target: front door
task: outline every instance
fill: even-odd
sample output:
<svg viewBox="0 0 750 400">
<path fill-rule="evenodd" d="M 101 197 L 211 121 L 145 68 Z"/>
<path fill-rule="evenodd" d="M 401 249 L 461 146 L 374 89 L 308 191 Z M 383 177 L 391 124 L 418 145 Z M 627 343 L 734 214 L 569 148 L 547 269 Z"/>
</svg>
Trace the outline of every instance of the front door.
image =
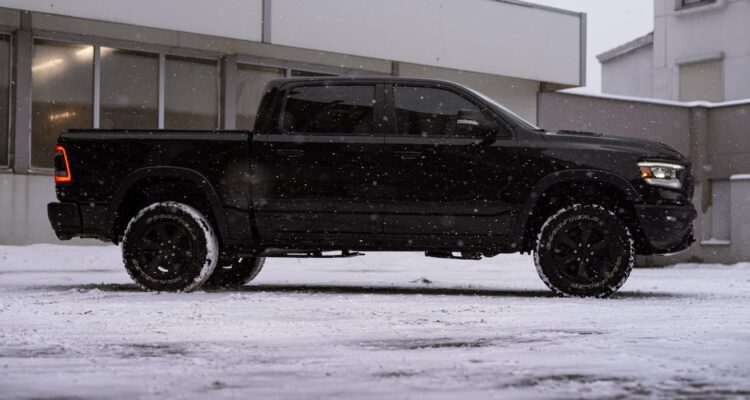
<svg viewBox="0 0 750 400">
<path fill-rule="evenodd" d="M 377 100 L 383 85 L 306 83 L 282 89 L 282 110 L 271 134 L 255 136 L 252 149 L 254 162 L 251 189 L 258 234 L 268 244 L 277 243 L 285 247 L 296 246 L 303 248 L 308 245 L 317 248 L 324 247 L 351 246 L 351 242 L 369 234 L 382 232 L 382 221 L 379 214 L 383 197 L 377 185 L 383 141 L 378 122 L 382 120 L 381 108 Z"/>
<path fill-rule="evenodd" d="M 395 85 L 387 90 L 388 115 L 396 120 L 385 140 L 386 158 L 390 166 L 384 183 L 392 198 L 385 220 L 385 233 L 416 247 L 442 247 L 452 250 L 459 250 L 479 237 L 498 237 L 509 234 L 512 218 L 511 193 L 515 146 L 510 129 L 475 99 L 449 87 L 416 85 Z M 493 130 L 494 135 L 487 136 L 488 129 Z M 485 130 L 476 129 L 480 123 Z"/>
</svg>

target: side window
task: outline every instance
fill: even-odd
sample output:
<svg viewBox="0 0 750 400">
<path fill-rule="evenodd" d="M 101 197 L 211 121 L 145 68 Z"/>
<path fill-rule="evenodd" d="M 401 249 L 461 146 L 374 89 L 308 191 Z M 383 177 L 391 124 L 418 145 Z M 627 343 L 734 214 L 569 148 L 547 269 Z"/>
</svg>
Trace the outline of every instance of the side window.
<svg viewBox="0 0 750 400">
<path fill-rule="evenodd" d="M 457 123 L 459 112 L 481 115 L 482 113 L 477 106 L 463 97 L 447 90 L 435 88 L 410 86 L 395 86 L 394 94 L 398 134 L 427 137 L 440 136 L 462 136 L 466 134 L 457 128 Z"/>
<path fill-rule="evenodd" d="M 332 85 L 330 86 L 302 86 L 291 89 L 287 97 L 281 123 L 284 130 L 290 133 L 327 134 L 358 134 L 365 135 L 374 133 L 375 86 L 365 85 L 360 86 L 350 85 Z"/>
</svg>

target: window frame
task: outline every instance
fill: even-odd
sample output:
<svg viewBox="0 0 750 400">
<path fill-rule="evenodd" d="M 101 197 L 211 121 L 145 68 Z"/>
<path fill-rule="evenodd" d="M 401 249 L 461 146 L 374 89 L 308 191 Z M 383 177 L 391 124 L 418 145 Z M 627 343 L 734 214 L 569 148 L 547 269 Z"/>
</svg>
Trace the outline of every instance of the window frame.
<svg viewBox="0 0 750 400">
<path fill-rule="evenodd" d="M 683 10 L 692 9 L 709 5 L 716 4 L 718 0 L 698 0 L 697 2 L 690 4 L 685 3 L 689 0 L 676 0 L 676 5 L 675 10 Z"/>
<path fill-rule="evenodd" d="M 282 90 L 281 97 L 280 111 L 277 115 L 275 125 L 277 130 L 283 135 L 298 136 L 333 136 L 342 137 L 347 136 L 366 137 L 383 136 L 384 132 L 383 127 L 386 124 L 380 125 L 376 122 L 383 119 L 384 114 L 383 89 L 384 85 L 378 82 L 353 81 L 349 82 L 319 81 L 315 81 L 307 82 L 301 81 L 285 85 Z M 300 132 L 290 132 L 284 128 L 284 116 L 290 91 L 295 88 L 302 87 L 313 87 L 316 86 L 373 86 L 373 99 L 375 103 L 373 107 L 373 132 L 369 133 L 322 133 Z"/>
<path fill-rule="evenodd" d="M 491 108 L 486 105 L 483 101 L 472 93 L 446 83 L 419 81 L 395 81 L 387 84 L 390 88 L 389 93 L 385 100 L 385 106 L 388 110 L 386 114 L 389 118 L 387 137 L 399 137 L 422 138 L 427 139 L 432 138 L 449 139 L 470 139 L 475 140 L 481 138 L 481 135 L 473 136 L 457 136 L 445 135 L 424 137 L 415 135 L 402 134 L 398 132 L 397 114 L 395 100 L 395 86 L 401 86 L 418 87 L 442 90 L 445 90 L 461 97 L 471 103 L 489 118 L 495 121 L 498 125 L 497 140 L 506 140 L 515 138 L 515 132 L 511 124 Z"/>
<path fill-rule="evenodd" d="M 14 115 L 13 108 L 14 103 L 13 98 L 13 92 L 12 88 L 13 84 L 13 71 L 15 63 L 14 52 L 15 54 L 14 43 L 12 32 L 0 29 L 0 36 L 6 37 L 8 44 L 8 52 L 7 56 L 8 64 L 8 74 L 7 78 L 9 83 L 6 98 L 8 106 L 7 114 L 6 139 L 7 146 L 6 151 L 6 163 L 0 163 L 0 172 L 12 171 L 13 159 L 14 136 L 13 127 L 13 119 Z"/>
</svg>

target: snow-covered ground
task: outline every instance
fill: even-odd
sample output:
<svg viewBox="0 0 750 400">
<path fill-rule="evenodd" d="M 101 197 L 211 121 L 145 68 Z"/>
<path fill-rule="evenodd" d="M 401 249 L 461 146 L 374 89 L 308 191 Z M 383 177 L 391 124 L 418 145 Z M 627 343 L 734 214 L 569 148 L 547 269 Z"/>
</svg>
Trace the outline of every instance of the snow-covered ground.
<svg viewBox="0 0 750 400">
<path fill-rule="evenodd" d="M 0 246 L 0 398 L 356 398 L 466 398 L 740 398 L 750 396 L 750 266 L 684 265 L 667 269 L 637 269 L 616 297 L 605 300 L 552 297 L 537 276 L 530 257 L 511 255 L 476 262 L 428 259 L 418 254 L 386 253 L 351 259 L 270 259 L 256 281 L 242 289 L 184 294 L 145 293 L 136 288 L 123 270 L 117 248 L 38 245 L 27 247 Z"/>
</svg>

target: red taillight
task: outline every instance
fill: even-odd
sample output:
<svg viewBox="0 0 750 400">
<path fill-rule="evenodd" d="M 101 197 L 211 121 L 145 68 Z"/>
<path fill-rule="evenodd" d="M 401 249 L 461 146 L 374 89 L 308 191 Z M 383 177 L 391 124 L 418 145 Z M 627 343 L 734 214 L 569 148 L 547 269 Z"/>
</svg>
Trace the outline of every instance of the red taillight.
<svg viewBox="0 0 750 400">
<path fill-rule="evenodd" d="M 72 181 L 72 177 L 70 169 L 70 165 L 66 151 L 63 146 L 57 145 L 55 148 L 56 152 L 55 157 L 55 177 L 54 179 L 56 183 L 68 183 Z"/>
</svg>

